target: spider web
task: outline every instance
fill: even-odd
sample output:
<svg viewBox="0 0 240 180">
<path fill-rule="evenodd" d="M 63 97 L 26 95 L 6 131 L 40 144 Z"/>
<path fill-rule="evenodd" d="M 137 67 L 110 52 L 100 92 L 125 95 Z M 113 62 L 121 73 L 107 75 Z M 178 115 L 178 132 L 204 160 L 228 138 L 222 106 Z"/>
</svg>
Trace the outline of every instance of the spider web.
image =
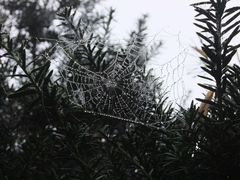
<svg viewBox="0 0 240 180">
<path fill-rule="evenodd" d="M 161 119 L 161 114 L 157 113 L 158 109 L 158 103 L 153 98 L 154 94 L 151 90 L 156 83 L 150 77 L 146 80 L 141 80 L 137 78 L 137 73 L 140 69 L 138 62 L 140 56 L 144 49 L 143 40 L 141 37 L 135 36 L 125 52 L 117 52 L 115 57 L 107 68 L 101 72 L 94 72 L 86 68 L 76 61 L 69 65 L 65 63 L 62 65 L 61 74 L 64 79 L 67 90 L 71 101 L 82 108 L 87 112 L 92 113 L 96 113 L 104 116 L 108 116 L 130 122 L 140 123 L 140 124 L 152 122 L 156 122 Z"/>
<path fill-rule="evenodd" d="M 103 71 L 97 72 L 90 69 L 85 65 L 78 61 L 72 56 L 80 46 L 90 46 L 97 44 L 103 48 L 105 47 L 107 43 L 98 39 L 97 36 L 93 38 L 93 32 L 92 34 L 83 23 L 82 25 L 85 29 L 76 35 L 76 32 L 68 31 L 58 38 L 61 40 L 56 43 L 62 53 L 64 53 L 64 57 L 63 62 L 60 66 L 60 73 L 71 102 L 79 107 L 84 111 L 88 113 L 96 114 L 126 121 L 131 123 L 135 123 L 156 128 L 162 127 L 168 115 L 165 115 L 161 112 L 163 96 L 162 83 L 157 82 L 153 76 L 146 76 L 145 79 L 139 77 L 139 72 L 142 72 L 142 67 L 139 66 L 139 61 L 143 61 L 146 52 L 148 47 L 145 45 L 144 38 L 135 34 L 125 50 L 121 51 L 111 50 L 116 52 L 114 53 L 108 66 Z M 166 63 L 159 68 L 167 70 L 167 79 L 169 76 L 170 68 L 172 68 L 173 60 L 170 61 L 172 62 Z M 170 88 L 177 86 L 181 79 L 177 79 Z M 176 68 L 174 67 L 173 73 L 179 69 L 180 65 L 178 61 Z"/>
</svg>

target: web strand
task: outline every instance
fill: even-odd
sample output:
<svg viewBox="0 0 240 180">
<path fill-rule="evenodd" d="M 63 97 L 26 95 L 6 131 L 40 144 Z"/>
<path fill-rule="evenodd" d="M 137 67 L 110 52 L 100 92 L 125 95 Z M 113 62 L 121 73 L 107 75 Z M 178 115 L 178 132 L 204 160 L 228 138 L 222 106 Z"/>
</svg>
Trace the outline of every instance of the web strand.
<svg viewBox="0 0 240 180">
<path fill-rule="evenodd" d="M 142 48 L 144 47 L 142 43 L 143 39 L 139 37 L 134 37 L 131 44 L 128 47 L 126 52 L 120 56 L 120 52 L 117 52 L 115 57 L 107 68 L 102 72 L 94 72 L 86 68 L 75 60 L 72 64 L 64 63 L 61 67 L 61 74 L 63 78 L 70 98 L 72 102 L 85 110 L 85 111 L 100 114 L 106 116 L 116 117 L 119 119 L 125 119 L 125 121 L 140 123 L 144 123 L 150 121 L 159 120 L 160 115 L 155 112 L 157 108 L 157 103 L 152 98 L 153 94 L 149 93 L 152 83 L 138 80 L 135 76 L 135 74 L 139 69 L 137 62 L 139 59 Z M 69 54 L 65 57 L 71 57 Z M 67 47 L 63 47 L 64 50 Z"/>
</svg>

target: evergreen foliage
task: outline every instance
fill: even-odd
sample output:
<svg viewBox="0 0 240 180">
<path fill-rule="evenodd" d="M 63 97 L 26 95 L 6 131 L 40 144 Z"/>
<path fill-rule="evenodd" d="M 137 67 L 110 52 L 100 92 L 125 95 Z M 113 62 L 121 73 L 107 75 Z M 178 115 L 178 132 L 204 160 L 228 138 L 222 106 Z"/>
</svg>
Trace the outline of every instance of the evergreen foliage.
<svg viewBox="0 0 240 180">
<path fill-rule="evenodd" d="M 220 180 L 240 178 L 240 128 L 239 124 L 240 90 L 240 68 L 237 64 L 229 65 L 239 46 L 230 42 L 239 34 L 239 23 L 240 7 L 227 7 L 229 0 L 213 0 L 197 3 L 192 5 L 197 13 L 195 25 L 202 31 L 197 33 L 203 41 L 202 50 L 207 56 L 200 58 L 204 63 L 203 70 L 209 75 L 201 77 L 215 84 L 198 84 L 203 88 L 216 94 L 212 100 L 197 99 L 209 105 L 208 113 L 203 113 L 193 104 L 187 109 L 174 110 L 161 90 L 161 83 L 157 82 L 151 72 L 146 70 L 146 64 L 161 45 L 161 42 L 149 48 L 153 51 L 146 51 L 145 57 L 140 56 L 134 57 L 134 66 L 126 53 L 134 35 L 141 38 L 140 46 L 144 48 L 144 40 L 146 36 L 146 15 L 139 20 L 137 29 L 130 34 L 127 46 L 111 43 L 110 36 L 110 29 L 114 10 L 110 10 L 108 15 L 93 14 L 93 10 L 98 1 L 59 1 L 58 18 L 61 22 L 58 32 L 51 32 L 45 29 L 50 25 L 55 16 L 55 9 L 49 10 L 46 3 L 43 9 L 36 1 L 25 3 L 12 0 L 0 2 L 0 4 L 9 9 L 11 14 L 15 15 L 19 21 L 17 38 L 13 39 L 6 32 L 7 24 L 1 26 L 0 33 L 0 94 L 0 180 L 41 180 L 45 179 L 68 180 L 132 179 L 149 180 L 213 179 Z M 118 65 L 120 74 L 127 69 L 127 76 L 117 82 L 126 80 L 128 90 L 132 101 L 128 105 L 139 103 L 133 107 L 138 109 L 127 108 L 120 104 L 109 103 L 109 108 L 104 108 L 104 104 L 97 105 L 91 101 L 87 107 L 82 102 L 72 100 L 80 96 L 73 96 L 70 92 L 80 87 L 73 84 L 83 84 L 85 88 L 93 88 L 96 82 L 95 76 L 109 76 L 104 71 L 114 65 Z M 130 98 L 122 94 L 123 90 L 117 90 L 109 84 L 105 85 L 101 80 L 101 93 L 94 91 L 92 97 L 107 93 L 116 97 Z M 37 47 L 40 42 L 35 40 L 41 38 L 49 44 L 48 48 L 40 51 Z M 143 85 L 148 94 L 139 93 L 139 85 Z M 52 68 L 55 59 L 60 62 L 60 68 Z M 110 114 L 109 109 L 115 110 L 120 107 L 121 113 Z M 125 61 L 113 62 L 117 54 Z M 29 13 L 35 17 L 36 23 L 30 18 Z M 74 8 L 61 8 L 71 4 Z M 76 10 L 81 10 L 81 17 L 79 17 Z M 24 35 L 20 32 L 24 29 L 28 32 Z M 14 82 L 14 87 L 10 85 L 10 80 Z M 47 16 L 38 15 L 39 11 Z M 87 43 L 83 43 L 87 34 Z M 78 78 L 71 78 L 78 73 Z M 56 46 L 54 42 L 58 43 L 60 47 Z M 90 76 L 94 77 L 90 83 Z M 35 23 L 42 24 L 37 27 Z M 88 31 L 90 26 L 92 34 Z M 69 72 L 73 74 L 68 78 Z M 141 96 L 145 98 L 144 104 Z M 89 94 L 84 94 L 85 99 Z M 18 14 L 19 9 L 23 12 Z"/>
</svg>

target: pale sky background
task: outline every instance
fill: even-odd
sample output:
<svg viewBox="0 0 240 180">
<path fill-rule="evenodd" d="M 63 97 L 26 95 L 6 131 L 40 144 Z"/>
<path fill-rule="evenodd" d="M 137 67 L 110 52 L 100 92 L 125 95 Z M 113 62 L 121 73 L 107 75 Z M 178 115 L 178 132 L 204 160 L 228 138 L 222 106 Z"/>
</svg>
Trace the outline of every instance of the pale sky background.
<svg viewBox="0 0 240 180">
<path fill-rule="evenodd" d="M 187 101 L 187 105 L 194 99 L 197 97 L 203 97 L 202 93 L 206 93 L 207 92 L 196 84 L 203 80 L 195 76 L 199 74 L 203 74 L 200 67 L 201 63 L 196 52 L 190 46 L 200 46 L 199 39 L 195 33 L 198 29 L 193 25 L 195 12 L 193 8 L 190 4 L 198 1 L 190 0 L 105 0 L 102 4 L 103 10 L 110 7 L 110 6 L 116 9 L 115 17 L 115 21 L 112 28 L 114 37 L 120 41 L 125 39 L 136 26 L 137 19 L 144 14 L 149 14 L 148 25 L 148 31 L 150 39 L 155 36 L 163 42 L 163 45 L 160 49 L 160 54 L 148 64 L 148 68 L 153 68 L 156 75 L 162 77 L 168 85 L 168 90 L 170 93 L 170 99 L 179 103 L 186 98 L 183 97 L 187 95 L 190 90 L 191 91 L 189 99 Z M 232 0 L 231 4 L 239 5 L 239 0 Z"/>
</svg>

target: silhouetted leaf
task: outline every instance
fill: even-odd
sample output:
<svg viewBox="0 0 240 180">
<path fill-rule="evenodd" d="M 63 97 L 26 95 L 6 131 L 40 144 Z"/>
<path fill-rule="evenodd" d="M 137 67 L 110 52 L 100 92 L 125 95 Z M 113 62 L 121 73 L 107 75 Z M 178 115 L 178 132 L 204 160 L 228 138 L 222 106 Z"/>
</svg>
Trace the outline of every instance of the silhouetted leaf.
<svg viewBox="0 0 240 180">
<path fill-rule="evenodd" d="M 236 22 L 235 23 L 228 27 L 224 30 L 222 31 L 222 35 L 226 34 L 227 32 L 234 28 L 238 25 L 239 25 L 240 21 L 240 20 Z"/>
<path fill-rule="evenodd" d="M 213 77 L 217 76 L 216 75 L 216 74 L 215 70 L 212 70 L 211 68 L 211 70 L 205 67 L 201 67 L 202 69 Z"/>
<path fill-rule="evenodd" d="M 44 79 L 43 84 L 43 89 L 47 89 L 47 86 L 50 81 L 50 79 L 53 73 L 53 71 L 52 69 Z"/>
<path fill-rule="evenodd" d="M 229 8 L 225 10 L 225 15 L 224 13 L 223 19 L 237 11 L 240 10 L 240 7 L 238 6 L 230 8 Z"/>
<path fill-rule="evenodd" d="M 204 103 L 209 104 L 213 106 L 217 107 L 217 104 L 215 102 L 203 99 L 197 98 L 196 99 L 196 100 Z"/>
<path fill-rule="evenodd" d="M 233 31 L 223 43 L 223 45 L 226 52 L 227 49 L 229 44 L 234 37 L 240 32 L 239 29 L 240 26 L 237 26 Z"/>
<path fill-rule="evenodd" d="M 197 35 L 201 38 L 206 41 L 211 45 L 215 44 L 210 40 L 210 38 L 205 36 L 200 33 L 197 32 Z"/>
<path fill-rule="evenodd" d="M 214 79 L 204 76 L 200 75 L 197 76 L 199 77 L 210 81 L 214 81 Z"/>
<path fill-rule="evenodd" d="M 8 95 L 9 98 L 17 98 L 26 96 L 36 94 L 36 90 L 34 89 L 29 89 L 31 88 L 20 91 L 17 91 L 13 93 Z"/>
<path fill-rule="evenodd" d="M 216 90 L 214 86 L 201 84 L 202 83 L 199 83 L 197 84 L 205 89 L 209 90 L 213 92 L 216 92 Z"/>
<path fill-rule="evenodd" d="M 207 58 L 200 57 L 201 61 L 203 61 L 203 62 L 211 67 L 214 67 L 215 65 L 215 63 L 210 60 L 206 59 Z"/>
<path fill-rule="evenodd" d="M 228 65 L 234 55 L 236 54 L 237 50 L 233 50 L 232 52 L 225 57 L 224 56 L 223 67 L 224 67 Z"/>
<path fill-rule="evenodd" d="M 205 54 L 209 57 L 209 59 L 215 63 L 217 63 L 217 57 L 215 52 L 214 51 L 216 50 L 212 49 L 211 49 L 207 46 L 203 44 L 202 50 L 203 50 Z"/>
<path fill-rule="evenodd" d="M 17 69 L 18 65 L 15 65 L 12 72 L 12 76 L 13 78 L 15 74 Z"/>
<path fill-rule="evenodd" d="M 221 25 L 224 27 L 228 25 L 240 15 L 240 12 L 237 13 L 224 23 Z"/>
<path fill-rule="evenodd" d="M 35 78 L 36 82 L 38 82 L 40 85 L 41 83 L 44 79 L 45 75 L 46 77 L 46 73 L 47 73 L 50 66 L 50 61 L 47 61 L 39 70 L 39 71 L 36 76 Z"/>
<path fill-rule="evenodd" d="M 209 31 L 207 27 L 204 26 L 197 23 L 194 23 L 194 25 L 202 29 L 203 31 L 204 32 L 208 32 Z"/>
<path fill-rule="evenodd" d="M 203 9 L 198 7 L 195 7 L 195 11 L 196 11 L 200 13 L 202 14 L 200 15 L 205 15 L 208 19 L 209 20 L 213 21 L 211 22 L 216 22 L 215 15 L 209 11 Z"/>
</svg>

